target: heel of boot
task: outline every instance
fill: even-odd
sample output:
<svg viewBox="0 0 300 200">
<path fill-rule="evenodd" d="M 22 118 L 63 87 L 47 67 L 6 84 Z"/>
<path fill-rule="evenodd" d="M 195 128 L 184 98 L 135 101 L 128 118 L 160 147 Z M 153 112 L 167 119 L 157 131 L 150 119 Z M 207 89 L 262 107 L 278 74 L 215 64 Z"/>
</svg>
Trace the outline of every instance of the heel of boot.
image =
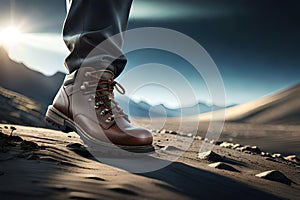
<svg viewBox="0 0 300 200">
<path fill-rule="evenodd" d="M 49 106 L 47 111 L 46 113 L 45 120 L 52 126 L 66 133 L 74 131 L 69 127 L 67 125 L 66 120 L 54 111 L 53 110 L 52 106 Z"/>
</svg>

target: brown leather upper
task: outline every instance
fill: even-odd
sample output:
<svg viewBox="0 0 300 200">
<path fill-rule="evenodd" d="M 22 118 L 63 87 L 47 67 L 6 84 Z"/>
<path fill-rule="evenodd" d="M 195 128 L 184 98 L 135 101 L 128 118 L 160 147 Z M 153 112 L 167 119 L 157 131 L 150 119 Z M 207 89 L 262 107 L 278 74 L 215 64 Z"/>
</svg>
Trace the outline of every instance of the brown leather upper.
<svg viewBox="0 0 300 200">
<path fill-rule="evenodd" d="M 127 117 L 118 106 L 114 104 L 114 98 L 112 90 L 116 83 L 113 79 L 114 77 L 112 72 L 105 70 L 99 71 L 99 77 L 98 84 L 91 84 L 95 82 L 95 69 L 86 67 L 78 70 L 75 81 L 67 81 L 71 83 L 62 86 L 56 96 L 53 103 L 54 108 L 58 110 L 72 121 L 79 129 L 92 138 L 105 142 L 110 142 L 114 144 L 128 146 L 138 146 L 151 145 L 153 140 L 152 135 L 148 130 L 136 127 L 131 124 Z M 90 73 L 94 73 L 92 77 Z"/>
</svg>

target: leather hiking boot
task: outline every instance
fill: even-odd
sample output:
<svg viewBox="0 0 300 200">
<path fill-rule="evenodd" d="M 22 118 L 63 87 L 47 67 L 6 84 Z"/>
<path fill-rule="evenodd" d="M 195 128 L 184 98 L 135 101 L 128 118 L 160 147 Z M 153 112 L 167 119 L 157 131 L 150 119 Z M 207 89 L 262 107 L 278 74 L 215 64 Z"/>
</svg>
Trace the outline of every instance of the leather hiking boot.
<svg viewBox="0 0 300 200">
<path fill-rule="evenodd" d="M 113 90 L 115 89 L 122 94 L 126 94 L 124 88 L 114 80 L 114 74 L 108 70 L 96 70 L 93 68 L 81 68 L 77 71 L 69 75 L 67 75 L 62 86 L 55 97 L 53 104 L 49 106 L 46 115 L 46 120 L 57 126 L 64 132 L 69 132 L 74 131 L 78 133 L 84 141 L 92 141 L 94 145 L 114 146 L 116 145 L 122 149 L 133 152 L 142 152 L 153 151 L 152 140 L 153 142 L 152 134 L 147 130 L 142 128 L 138 128 L 132 125 L 129 120 L 127 115 L 123 113 L 123 111 L 115 100 Z"/>
</svg>

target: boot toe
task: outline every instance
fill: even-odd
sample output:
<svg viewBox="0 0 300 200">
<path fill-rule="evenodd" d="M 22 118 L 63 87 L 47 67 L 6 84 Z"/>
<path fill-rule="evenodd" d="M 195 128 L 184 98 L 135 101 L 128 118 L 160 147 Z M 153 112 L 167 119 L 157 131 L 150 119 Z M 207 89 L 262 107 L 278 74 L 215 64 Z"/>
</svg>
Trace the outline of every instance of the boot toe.
<svg viewBox="0 0 300 200">
<path fill-rule="evenodd" d="M 127 131 L 126 132 L 126 133 L 130 138 L 133 147 L 134 146 L 140 146 L 151 145 L 153 141 L 153 137 L 150 131 L 147 130 L 142 128 L 135 128 L 135 129 Z"/>
</svg>

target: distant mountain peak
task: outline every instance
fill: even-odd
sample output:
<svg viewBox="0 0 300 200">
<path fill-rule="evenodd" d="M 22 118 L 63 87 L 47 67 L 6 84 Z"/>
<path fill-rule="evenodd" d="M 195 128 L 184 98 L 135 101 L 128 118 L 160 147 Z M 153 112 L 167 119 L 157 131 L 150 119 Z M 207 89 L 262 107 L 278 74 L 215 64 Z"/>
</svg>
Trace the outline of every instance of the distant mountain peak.
<svg viewBox="0 0 300 200">
<path fill-rule="evenodd" d="M 53 101 L 52 100 L 59 88 L 62 83 L 65 75 L 61 72 L 59 72 L 50 77 L 46 76 L 39 72 L 31 69 L 22 63 L 14 62 L 9 56 L 6 50 L 1 45 L 0 48 L 0 86 L 9 90 L 16 92 L 33 99 L 45 106 Z"/>
<path fill-rule="evenodd" d="M 57 77 L 64 77 L 66 74 L 62 72 L 58 71 L 56 73 L 48 77 L 54 78 Z"/>
</svg>

